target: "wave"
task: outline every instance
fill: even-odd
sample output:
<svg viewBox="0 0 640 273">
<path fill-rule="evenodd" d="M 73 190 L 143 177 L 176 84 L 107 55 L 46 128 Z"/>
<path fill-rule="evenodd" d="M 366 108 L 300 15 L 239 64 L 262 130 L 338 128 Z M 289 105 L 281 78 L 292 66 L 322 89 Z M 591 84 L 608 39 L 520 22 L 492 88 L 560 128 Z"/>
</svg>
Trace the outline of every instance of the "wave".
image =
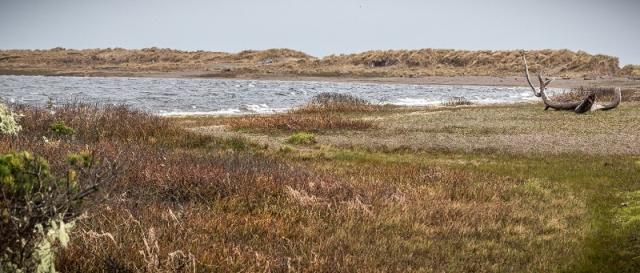
<svg viewBox="0 0 640 273">
<path fill-rule="evenodd" d="M 262 114 L 271 113 L 283 112 L 284 111 L 289 110 L 289 108 L 272 108 L 265 104 L 245 104 L 240 107 L 239 110 L 245 112 Z"/>
<path fill-rule="evenodd" d="M 387 103 L 394 105 L 407 106 L 428 106 L 441 104 L 444 101 L 440 100 L 431 100 L 420 98 L 401 98 L 394 100 Z"/>
<path fill-rule="evenodd" d="M 248 105 L 243 105 L 238 108 L 231 108 L 219 110 L 209 111 L 185 111 L 181 110 L 162 112 L 158 113 L 158 115 L 163 116 L 230 116 L 235 115 L 258 114 L 268 114 L 279 113 L 284 112 L 290 110 L 290 108 L 272 108 L 265 104 L 246 104 Z"/>
</svg>

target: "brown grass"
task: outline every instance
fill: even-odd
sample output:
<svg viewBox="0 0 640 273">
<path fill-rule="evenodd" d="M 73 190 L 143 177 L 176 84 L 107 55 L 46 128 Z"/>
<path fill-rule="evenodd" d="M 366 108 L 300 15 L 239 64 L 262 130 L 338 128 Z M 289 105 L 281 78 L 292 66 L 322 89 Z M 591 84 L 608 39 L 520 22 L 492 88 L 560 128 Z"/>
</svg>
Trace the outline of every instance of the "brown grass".
<svg viewBox="0 0 640 273">
<path fill-rule="evenodd" d="M 635 79 L 640 79 L 640 65 L 625 65 L 621 70 L 619 74 L 623 76 L 626 76 Z"/>
<path fill-rule="evenodd" d="M 372 154 L 341 150 L 300 161 L 266 154 L 261 150 L 229 151 L 226 142 L 215 137 L 200 136 L 178 127 L 171 121 L 121 107 L 98 107 L 76 104 L 50 110 L 21 106 L 15 107 L 25 130 L 17 136 L 0 136 L 0 152 L 28 150 L 48 158 L 54 171 L 60 171 L 66 154 L 81 149 L 100 151 L 101 158 L 119 161 L 116 181 L 102 188 L 100 194 L 82 204 L 87 212 L 76 224 L 69 248 L 61 252 L 55 264 L 60 272 L 574 272 L 631 271 L 634 265 L 626 251 L 629 240 L 590 241 L 591 229 L 591 206 L 603 200 L 584 196 L 607 191 L 595 190 L 594 185 L 602 185 L 611 190 L 636 177 L 638 171 L 633 162 L 625 165 L 627 158 L 583 158 L 566 160 L 552 155 L 539 158 L 504 157 L 494 154 L 422 154 L 408 153 Z M 74 137 L 57 137 L 49 133 L 48 125 L 58 119 L 77 131 Z M 286 124 L 294 114 L 245 118 L 258 120 L 247 124 L 259 126 L 271 117 L 276 121 L 269 124 Z M 324 124 L 319 116 L 312 115 L 306 126 Z M 469 115 L 461 115 L 455 122 L 469 119 Z M 611 250 L 621 248 L 620 242 L 626 242 L 620 253 Z M 607 230 L 595 225 L 596 232 Z M 304 120 L 303 114 L 293 119 Z M 607 186 L 601 181 L 613 181 Z M 238 145 L 239 138 L 230 145 Z"/>
<path fill-rule="evenodd" d="M 549 154 L 577 153 L 596 154 L 622 154 L 631 155 L 640 153 L 640 146 L 634 144 L 640 141 L 640 128 L 635 120 L 640 118 L 640 114 L 637 110 L 638 102 L 627 101 L 623 100 L 622 104 L 614 111 L 604 112 L 600 111 L 592 112 L 584 117 L 568 112 L 544 110 L 544 106 L 539 104 L 423 109 L 400 109 L 387 112 L 371 112 L 366 117 L 360 116 L 363 121 L 374 122 L 375 131 L 342 130 L 318 132 L 316 138 L 319 143 L 343 148 L 362 147 L 368 150 L 392 152 L 406 150 L 416 151 L 427 150 L 441 150 L 471 152 L 475 151 L 488 152 L 504 152 L 520 154 L 540 153 Z M 265 139 L 260 136 L 248 140 L 269 143 L 277 142 L 280 136 L 272 135 Z M 225 124 L 225 120 L 219 120 L 217 124 Z M 352 115 L 347 113 L 344 117 Z"/>
<path fill-rule="evenodd" d="M 273 132 L 278 131 L 298 131 L 317 132 L 321 130 L 362 130 L 374 128 L 376 126 L 370 121 L 347 118 L 333 114 L 318 114 L 310 115 L 294 113 L 285 113 L 287 114 L 245 116 L 229 119 L 224 122 L 227 125 L 236 130 L 252 130 Z"/>
<path fill-rule="evenodd" d="M 309 102 L 286 113 L 273 115 L 254 115 L 225 119 L 223 123 L 235 130 L 249 130 L 267 132 L 285 131 L 286 132 L 296 131 L 317 132 L 324 130 L 363 130 L 375 128 L 374 122 L 347 116 L 377 111 L 388 110 L 394 108 L 393 106 L 379 105 L 372 104 L 365 100 L 349 94 L 331 93 L 322 93 L 313 97 Z"/>
<path fill-rule="evenodd" d="M 639 226 L 628 217 L 637 217 L 636 199 L 624 199 L 628 196 L 637 196 L 640 152 L 637 103 L 626 102 L 614 111 L 580 115 L 559 111 L 544 111 L 541 104 L 472 107 L 445 109 L 416 109 L 412 111 L 372 112 L 367 120 L 376 120 L 376 131 L 323 131 L 316 135 L 317 146 L 290 148 L 277 156 L 304 163 L 307 168 L 343 179 L 356 189 L 365 187 L 364 194 L 344 203 L 346 210 L 363 214 L 356 220 L 339 212 L 320 214 L 340 217 L 343 221 L 330 219 L 322 229 L 330 229 L 315 246 L 324 245 L 323 253 L 335 253 L 336 249 L 347 249 L 348 262 L 334 257 L 335 266 L 329 270 L 356 272 L 419 272 L 423 271 L 448 272 L 635 272 L 638 265 L 638 231 L 624 225 Z M 286 187 L 285 193 L 300 206 L 310 209 L 333 207 L 325 198 L 295 187 Z M 245 134 L 249 141 L 285 142 L 279 135 L 262 135 L 253 133 Z M 311 271 L 324 271 L 328 268 L 304 265 Z M 303 227 L 316 231 L 310 220 Z M 337 229 L 331 223 L 340 223 Z"/>
<path fill-rule="evenodd" d="M 358 113 L 380 111 L 398 108 L 392 105 L 376 105 L 356 96 L 350 94 L 336 93 L 321 93 L 316 95 L 307 103 L 290 111 L 292 113 L 300 114 L 319 113 L 329 114 L 348 113 Z"/>
<path fill-rule="evenodd" d="M 522 51 L 474 51 L 439 49 L 401 50 L 371 51 L 346 55 L 333 55 L 322 58 L 316 58 L 295 50 L 285 49 L 272 49 L 261 51 L 246 50 L 236 54 L 219 52 L 191 51 L 151 48 L 139 50 L 129 50 L 118 48 L 77 50 L 57 48 L 49 50 L 8 50 L 0 51 L 0 70 L 4 73 L 82 75 L 130 75 L 152 73 L 199 71 L 202 76 L 229 77 L 259 75 L 288 75 L 344 77 L 409 77 L 442 76 L 522 76 Z M 621 71 L 617 58 L 603 55 L 593 55 L 580 51 L 576 52 L 567 50 L 537 50 L 527 52 L 533 71 L 544 70 L 547 75 L 555 76 L 586 77 L 613 75 L 634 75 L 635 67 L 629 66 Z"/>
<path fill-rule="evenodd" d="M 334 66 L 353 67 L 368 67 L 373 71 L 378 71 L 384 73 L 390 73 L 400 76 L 440 76 L 463 75 L 520 75 L 522 70 L 522 51 L 474 51 L 435 49 L 422 49 L 420 50 L 401 50 L 371 51 L 348 55 L 332 56 L 322 59 L 322 64 L 330 64 Z M 553 75 L 587 74 L 594 75 L 614 75 L 619 69 L 618 59 L 602 55 L 590 55 L 584 52 L 574 52 L 567 50 L 539 50 L 527 52 L 527 57 L 536 65 L 535 70 L 544 69 L 546 73 Z"/>
<path fill-rule="evenodd" d="M 317 140 L 321 143 L 326 143 L 342 147 L 362 146 L 375 150 L 386 150 L 393 151 L 397 149 L 420 150 L 442 149 L 453 151 L 461 151 L 504 152 L 520 154 L 542 153 L 547 154 L 579 153 L 592 154 L 624 154 L 631 155 L 640 153 L 640 135 L 640 125 L 634 121 L 640 118 L 637 102 L 623 102 L 615 111 L 607 112 L 597 111 L 581 117 L 569 112 L 545 110 L 542 104 L 510 106 L 472 107 L 449 109 L 430 109 L 395 115 L 382 116 L 377 122 L 379 128 L 374 135 L 363 132 L 336 133 L 318 135 Z"/>
<path fill-rule="evenodd" d="M 221 272 L 253 271 L 358 272 L 412 271 L 421 268 L 430 268 L 437 271 L 476 272 L 547 271 L 562 268 L 563 260 L 571 255 L 579 237 L 563 228 L 580 221 L 581 204 L 566 196 L 556 196 L 545 191 L 531 192 L 519 186 L 525 182 L 515 179 L 406 164 L 365 165 L 330 173 L 299 172 L 268 159 L 239 157 L 230 161 L 207 157 L 193 161 L 178 155 L 163 162 L 173 168 L 158 168 L 153 156 L 141 158 L 152 162 L 140 164 L 144 171 L 135 181 L 119 185 L 113 199 L 94 208 L 89 217 L 81 222 L 71 248 L 64 252 L 58 263 L 61 270 L 66 272 L 123 271 L 154 271 L 191 272 L 194 266 L 198 272 L 216 271 Z M 538 196 L 546 201 L 570 199 L 554 209 L 572 209 L 576 215 L 547 214 L 541 218 L 537 210 L 549 210 L 551 206 L 544 202 L 526 203 L 519 199 Z M 548 244 L 548 240 L 558 240 L 563 244 Z M 522 240 L 523 235 L 532 240 Z M 171 253 L 183 253 L 177 257 Z"/>
</svg>

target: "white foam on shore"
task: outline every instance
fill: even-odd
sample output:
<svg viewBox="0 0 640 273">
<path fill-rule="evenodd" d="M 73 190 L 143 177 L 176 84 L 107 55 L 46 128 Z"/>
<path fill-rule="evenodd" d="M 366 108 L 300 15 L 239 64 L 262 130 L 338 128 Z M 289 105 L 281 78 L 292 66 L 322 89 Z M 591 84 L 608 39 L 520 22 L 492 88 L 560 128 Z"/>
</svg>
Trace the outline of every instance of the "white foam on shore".
<svg viewBox="0 0 640 273">
<path fill-rule="evenodd" d="M 441 104 L 443 102 L 440 100 L 431 100 L 419 98 L 400 98 L 389 102 L 389 104 L 403 106 L 429 106 Z"/>
<path fill-rule="evenodd" d="M 239 108 L 233 108 L 211 111 L 180 111 L 180 110 L 165 112 L 161 112 L 157 115 L 164 116 L 231 116 L 236 115 L 259 114 L 271 114 L 284 112 L 289 110 L 291 108 L 272 108 L 265 104 L 253 105 L 255 104 L 247 104 L 249 105 L 244 105 Z"/>
<path fill-rule="evenodd" d="M 290 109 L 288 108 L 272 108 L 265 104 L 248 104 L 240 107 L 239 110 L 244 112 L 261 114 L 272 113 L 282 112 Z"/>
</svg>

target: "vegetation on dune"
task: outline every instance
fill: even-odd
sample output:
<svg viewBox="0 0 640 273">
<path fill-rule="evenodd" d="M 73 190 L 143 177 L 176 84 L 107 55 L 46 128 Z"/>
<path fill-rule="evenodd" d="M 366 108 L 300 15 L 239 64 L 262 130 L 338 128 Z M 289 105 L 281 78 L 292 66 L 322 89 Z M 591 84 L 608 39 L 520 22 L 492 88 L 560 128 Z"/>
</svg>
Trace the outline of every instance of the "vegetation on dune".
<svg viewBox="0 0 640 273">
<path fill-rule="evenodd" d="M 358 97 L 350 94 L 328 92 L 315 95 L 308 103 L 307 103 L 290 111 L 293 113 L 333 113 L 356 112 L 367 112 L 387 110 L 395 108 L 391 105 L 379 105 L 373 104 L 364 99 Z"/>
<path fill-rule="evenodd" d="M 330 56 L 321 60 L 326 63 L 337 66 L 367 67 L 381 71 L 389 68 L 389 73 L 397 74 L 414 72 L 419 76 L 432 75 L 441 76 L 464 75 L 520 75 L 522 68 L 522 51 L 475 51 L 436 49 L 422 49 L 420 50 L 401 50 L 371 51 L 347 55 Z M 617 58 L 603 55 L 591 55 L 581 51 L 577 52 L 566 50 L 539 50 L 527 52 L 528 58 L 539 65 L 534 70 L 544 69 L 551 75 L 578 75 L 582 74 L 599 75 L 615 75 L 619 69 L 619 63 Z M 404 69 L 391 69 L 400 67 Z"/>
<path fill-rule="evenodd" d="M 636 79 L 640 78 L 640 65 L 625 65 L 621 70 L 619 74 L 621 75 L 628 76 L 632 77 Z"/>
<path fill-rule="evenodd" d="M 309 59 L 313 58 L 313 57 L 302 52 L 294 50 L 288 49 L 269 49 L 261 51 L 255 50 L 246 50 L 234 55 L 235 59 L 240 60 L 249 60 L 255 62 L 259 62 L 265 64 L 270 64 L 276 62 L 286 61 L 290 60 Z"/>
<path fill-rule="evenodd" d="M 289 49 L 248 50 L 237 53 L 194 51 L 183 51 L 167 49 L 149 48 L 138 50 L 129 50 L 118 48 L 77 50 L 56 48 L 49 50 L 10 50 L 0 51 L 0 71 L 15 73 L 100 75 L 105 74 L 126 75 L 138 73 L 200 71 L 202 75 L 229 77 L 248 75 L 288 75 L 366 77 L 412 77 L 435 76 L 521 76 L 522 51 L 474 51 L 439 49 L 401 50 L 380 50 L 344 55 L 333 55 L 322 58 L 316 58 L 301 52 Z M 593 55 L 580 51 L 576 52 L 568 50 L 538 50 L 527 52 L 528 58 L 537 65 L 532 68 L 533 72 L 543 70 L 552 76 L 586 77 L 619 75 L 624 77 L 637 75 L 635 66 L 627 66 L 620 70 L 618 58 L 602 55 Z"/>
</svg>

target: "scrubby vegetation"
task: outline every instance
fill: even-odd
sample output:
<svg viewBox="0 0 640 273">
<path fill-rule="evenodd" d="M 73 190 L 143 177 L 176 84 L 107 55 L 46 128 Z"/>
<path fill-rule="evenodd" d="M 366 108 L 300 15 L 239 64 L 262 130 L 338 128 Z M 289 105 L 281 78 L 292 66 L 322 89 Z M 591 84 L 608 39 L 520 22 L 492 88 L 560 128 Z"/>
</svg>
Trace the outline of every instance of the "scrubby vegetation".
<svg viewBox="0 0 640 273">
<path fill-rule="evenodd" d="M 367 113 L 367 119 L 376 121 L 377 130 L 368 131 L 348 130 L 321 130 L 315 136 L 320 145 L 295 149 L 287 145 L 274 145 L 288 142 L 289 135 L 255 131 L 237 131 L 251 141 L 269 144 L 276 156 L 318 171 L 328 171 L 356 189 L 365 189 L 355 202 L 367 220 L 359 220 L 349 217 L 328 221 L 342 227 L 323 237 L 323 242 L 344 241 L 344 248 L 359 254 L 350 256 L 352 266 L 331 268 L 338 271 L 377 271 L 518 272 L 634 272 L 639 263 L 633 258 L 639 255 L 635 225 L 635 193 L 640 187 L 636 178 L 640 175 L 637 163 L 640 146 L 635 145 L 640 129 L 633 121 L 640 117 L 636 102 L 627 102 L 614 112 L 589 114 L 585 116 L 568 115 L 562 112 L 544 111 L 537 105 L 495 106 L 398 110 Z M 286 194 L 301 206 L 310 209 L 334 205 L 318 195 L 294 188 L 286 188 Z M 320 218 L 337 216 L 343 212 L 334 212 Z M 304 228 L 319 227 L 307 221 Z M 344 111 L 341 116 L 352 117 L 353 113 Z M 206 126 L 198 131 L 207 133 Z M 381 267 L 370 267 L 373 262 Z M 317 266 L 308 271 L 318 271 Z"/>
<path fill-rule="evenodd" d="M 291 112 L 296 113 L 333 113 L 356 112 L 367 112 L 387 110 L 395 107 L 391 105 L 379 105 L 373 104 L 364 99 L 358 97 L 350 94 L 337 93 L 333 93 L 321 93 L 315 96 L 306 104 L 296 108 Z"/>
<path fill-rule="evenodd" d="M 401 50 L 371 51 L 347 55 L 331 56 L 325 58 L 321 61 L 336 66 L 349 67 L 355 71 L 365 73 L 362 68 L 368 67 L 371 73 L 389 74 L 397 76 L 426 76 L 431 75 L 442 76 L 465 75 L 520 75 L 522 70 L 522 51 L 476 51 L 433 49 L 422 49 L 420 50 Z M 575 52 L 567 50 L 540 50 L 527 52 L 527 57 L 537 64 L 536 70 L 542 69 L 553 75 L 614 75 L 620 70 L 618 59 L 613 57 L 601 55 L 591 55 L 584 52 Z"/>
<path fill-rule="evenodd" d="M 97 185 L 109 178 L 107 177 L 89 179 L 82 175 L 83 182 L 79 184 L 77 171 L 86 172 L 91 166 L 91 155 L 87 156 L 85 163 L 80 165 L 74 164 L 68 170 L 65 178 L 59 178 L 52 174 L 46 160 L 38 156 L 34 156 L 27 152 L 11 152 L 0 156 L 0 194 L 2 198 L 0 205 L 1 216 L 0 229 L 3 235 L 0 241 L 0 271 L 5 272 L 55 272 L 55 254 L 58 250 L 52 245 L 59 244 L 64 247 L 69 242 L 68 233 L 73 223 L 66 223 L 78 215 L 76 210 L 81 200 L 94 190 Z"/>
<path fill-rule="evenodd" d="M 374 105 L 365 100 L 352 95 L 336 93 L 322 93 L 315 96 L 306 104 L 293 109 L 287 113 L 272 115 L 255 115 L 233 118 L 225 120 L 225 124 L 236 130 L 249 130 L 267 132 L 277 132 L 285 131 L 294 132 L 298 131 L 317 132 L 323 130 L 363 130 L 375 128 L 374 123 L 354 116 L 346 116 L 341 114 L 360 114 L 375 111 L 380 111 L 393 109 L 393 106 L 383 105 Z"/>
<path fill-rule="evenodd" d="M 192 134 L 159 117 L 118 106 L 100 107 L 82 104 L 71 104 L 51 109 L 17 105 L 14 109 L 21 117 L 20 121 L 24 129 L 18 134 L 0 136 L 0 171 L 2 199 L 0 203 L 1 220 L 2 270 L 11 272 L 16 270 L 46 272 L 53 269 L 52 262 L 58 261 L 56 268 L 68 273 L 69 268 L 59 260 L 65 257 L 63 252 L 56 256 L 57 246 L 67 244 L 66 233 L 71 225 L 79 224 L 81 231 L 73 229 L 72 241 L 83 234 L 85 226 L 74 219 L 84 211 L 100 214 L 114 204 L 111 194 L 130 195 L 135 198 L 154 193 L 143 188 L 145 179 L 136 179 L 149 170 L 145 167 L 155 166 L 179 175 L 198 167 L 187 163 L 201 156 L 182 152 L 178 149 L 223 148 L 227 146 L 237 145 L 237 141 L 219 140 Z M 177 166 L 166 167 L 168 160 L 182 161 L 186 164 L 179 173 L 174 170 Z M 97 190 L 104 192 L 88 201 L 80 202 Z M 168 194 L 172 198 L 180 198 L 180 195 Z M 199 175 L 213 174 L 207 171 Z M 136 195 L 141 190 L 146 194 Z M 156 185 L 161 192 L 162 185 Z M 105 268 L 102 264 L 95 268 Z M 76 267 L 77 271 L 84 272 Z"/>
<path fill-rule="evenodd" d="M 333 55 L 322 58 L 316 58 L 295 50 L 285 49 L 272 49 L 261 51 L 246 50 L 236 54 L 219 52 L 191 51 L 151 48 L 139 50 L 113 49 L 98 49 L 76 50 L 56 48 L 49 50 L 10 50 L 0 51 L 0 72 L 15 74 L 130 75 L 143 75 L 147 73 L 199 71 L 199 76 L 210 76 L 227 77 L 261 75 L 281 75 L 347 77 L 412 77 L 435 76 L 520 76 L 522 72 L 522 51 L 474 51 L 439 49 L 369 51 L 346 55 Z M 617 58 L 603 55 L 592 55 L 581 51 L 577 52 L 566 50 L 540 50 L 526 52 L 534 71 L 542 69 L 550 76 L 588 77 L 609 75 L 632 76 L 638 74 L 634 66 L 628 66 L 621 70 Z"/>
<path fill-rule="evenodd" d="M 640 79 L 640 65 L 625 65 L 621 70 L 619 74 L 623 76 L 626 76 L 631 77 L 635 79 Z"/>
<path fill-rule="evenodd" d="M 55 122 L 50 125 L 50 129 L 56 134 L 60 136 L 70 136 L 74 134 L 75 132 L 76 131 L 72 128 L 67 126 L 62 122 Z"/>
<path fill-rule="evenodd" d="M 632 123 L 640 114 L 636 104 L 625 104 L 614 111 L 580 116 L 540 110 L 538 106 L 505 106 L 353 112 L 285 113 L 276 115 L 201 119 L 167 119 L 119 106 L 72 104 L 48 109 L 20 105 L 12 107 L 24 129 L 17 135 L 0 135 L 0 153 L 7 158 L 19 157 L 47 164 L 51 179 L 62 186 L 77 184 L 80 189 L 99 189 L 68 211 L 85 214 L 75 219 L 68 246 L 57 251 L 54 264 L 60 272 L 633 272 L 638 268 L 637 195 L 640 170 L 636 137 L 640 129 Z M 73 137 L 58 136 L 50 127 L 56 122 L 74 130 Z M 314 139 L 318 145 L 285 144 L 290 137 L 305 140 Z M 222 125 L 231 130 L 208 134 L 203 128 Z M 112 177 L 95 188 L 91 178 Z M 610 137 L 597 134 L 604 126 L 614 134 Z M 541 132 L 561 125 L 564 130 L 553 130 L 536 139 Z M 500 151 L 491 145 L 513 143 Z M 520 137 L 527 140 L 528 150 L 521 147 Z M 567 143 L 559 143 L 555 137 L 566 137 Z M 578 140 L 596 145 L 574 145 Z"/>
</svg>

